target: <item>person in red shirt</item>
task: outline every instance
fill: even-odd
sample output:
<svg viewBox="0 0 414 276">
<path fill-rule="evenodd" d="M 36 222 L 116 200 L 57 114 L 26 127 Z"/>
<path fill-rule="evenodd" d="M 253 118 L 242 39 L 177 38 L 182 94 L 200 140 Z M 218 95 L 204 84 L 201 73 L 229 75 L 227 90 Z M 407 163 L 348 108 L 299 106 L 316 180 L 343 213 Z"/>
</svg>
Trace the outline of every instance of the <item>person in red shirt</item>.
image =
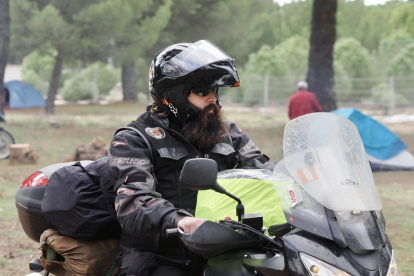
<svg viewBox="0 0 414 276">
<path fill-rule="evenodd" d="M 322 109 L 315 95 L 311 92 L 307 91 L 308 85 L 305 81 L 300 81 L 297 85 L 298 91 L 290 97 L 288 109 L 288 115 L 291 120 L 297 117 L 307 114 L 315 112 L 321 112 Z"/>
</svg>

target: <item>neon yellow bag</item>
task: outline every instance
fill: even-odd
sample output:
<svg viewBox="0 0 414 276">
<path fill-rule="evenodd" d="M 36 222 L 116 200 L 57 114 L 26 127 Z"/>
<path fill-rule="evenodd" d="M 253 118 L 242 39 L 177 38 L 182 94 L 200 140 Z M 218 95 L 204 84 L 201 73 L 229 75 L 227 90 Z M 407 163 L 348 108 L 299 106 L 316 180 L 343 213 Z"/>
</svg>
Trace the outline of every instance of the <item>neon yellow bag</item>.
<svg viewBox="0 0 414 276">
<path fill-rule="evenodd" d="M 254 213 L 262 213 L 264 225 L 268 228 L 272 225 L 286 223 L 286 221 L 279 198 L 273 187 L 272 172 L 267 170 L 249 170 L 239 169 L 219 172 L 217 182 L 230 193 L 241 199 L 245 209 L 245 214 Z M 237 202 L 229 197 L 211 190 L 198 192 L 196 211 L 195 216 L 200 218 L 204 218 L 213 221 L 217 221 L 225 219 L 229 215 L 233 220 L 237 220 L 236 210 Z"/>
</svg>

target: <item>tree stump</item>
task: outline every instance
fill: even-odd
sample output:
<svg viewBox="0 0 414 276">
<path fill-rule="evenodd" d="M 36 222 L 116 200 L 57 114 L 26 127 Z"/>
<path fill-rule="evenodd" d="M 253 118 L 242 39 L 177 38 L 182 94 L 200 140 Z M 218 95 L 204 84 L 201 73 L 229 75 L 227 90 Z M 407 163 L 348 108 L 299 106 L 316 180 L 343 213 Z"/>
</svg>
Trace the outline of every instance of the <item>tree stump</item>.
<svg viewBox="0 0 414 276">
<path fill-rule="evenodd" d="M 65 159 L 65 162 L 75 161 L 88 160 L 95 160 L 99 159 L 108 155 L 108 150 L 105 146 L 105 142 L 103 138 L 102 137 L 98 137 L 84 145 L 82 145 L 78 146 L 74 154 L 73 154 L 69 156 Z"/>
<path fill-rule="evenodd" d="M 101 137 L 97 137 L 88 143 L 84 145 L 79 146 L 76 150 L 75 155 L 75 161 L 86 160 L 95 160 L 99 159 L 108 155 L 108 151 L 105 146 L 105 142 L 103 138 Z"/>
<path fill-rule="evenodd" d="M 29 144 L 13 144 L 10 147 L 9 165 L 20 164 L 36 164 L 37 160 L 38 160 L 38 156 L 33 150 L 30 146 Z"/>
</svg>

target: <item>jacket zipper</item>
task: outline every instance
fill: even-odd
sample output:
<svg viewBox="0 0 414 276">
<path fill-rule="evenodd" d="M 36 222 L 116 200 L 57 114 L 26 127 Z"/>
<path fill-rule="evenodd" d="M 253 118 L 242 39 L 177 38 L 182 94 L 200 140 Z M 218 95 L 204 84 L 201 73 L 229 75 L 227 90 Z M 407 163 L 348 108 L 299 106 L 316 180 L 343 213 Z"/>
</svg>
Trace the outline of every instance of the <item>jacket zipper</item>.
<svg viewBox="0 0 414 276">
<path fill-rule="evenodd" d="M 191 145 L 194 150 L 196 151 L 197 155 L 197 157 L 201 157 L 201 155 L 199 151 L 187 140 L 178 132 L 170 128 L 170 130 L 178 135 L 185 141 L 190 145 Z"/>
<path fill-rule="evenodd" d="M 170 130 L 178 135 L 185 141 L 194 149 L 197 154 L 196 158 L 197 157 L 201 157 L 201 155 L 195 147 L 187 140 L 178 132 L 170 128 Z M 178 186 L 177 184 L 178 201 L 179 206 L 180 208 L 182 207 L 181 204 L 181 185 L 179 184 Z"/>
</svg>

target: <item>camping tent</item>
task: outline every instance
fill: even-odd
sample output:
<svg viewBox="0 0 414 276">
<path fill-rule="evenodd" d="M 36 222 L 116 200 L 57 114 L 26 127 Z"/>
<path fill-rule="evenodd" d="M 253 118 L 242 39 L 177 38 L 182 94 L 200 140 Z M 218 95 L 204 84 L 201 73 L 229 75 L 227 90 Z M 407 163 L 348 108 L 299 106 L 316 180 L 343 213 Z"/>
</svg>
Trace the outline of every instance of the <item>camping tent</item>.
<svg viewBox="0 0 414 276">
<path fill-rule="evenodd" d="M 45 107 L 46 103 L 39 91 L 38 91 L 31 85 L 25 82 L 21 81 L 10 81 L 4 84 L 4 86 L 7 90 L 8 96 L 6 99 L 6 104 L 8 103 L 10 109 L 26 108 L 37 107 Z"/>
<path fill-rule="evenodd" d="M 358 129 L 373 170 L 414 170 L 414 158 L 412 154 L 406 150 L 407 146 L 393 133 L 379 122 L 355 109 L 347 108 L 336 110 L 332 112 L 345 117 L 354 123 Z"/>
</svg>

